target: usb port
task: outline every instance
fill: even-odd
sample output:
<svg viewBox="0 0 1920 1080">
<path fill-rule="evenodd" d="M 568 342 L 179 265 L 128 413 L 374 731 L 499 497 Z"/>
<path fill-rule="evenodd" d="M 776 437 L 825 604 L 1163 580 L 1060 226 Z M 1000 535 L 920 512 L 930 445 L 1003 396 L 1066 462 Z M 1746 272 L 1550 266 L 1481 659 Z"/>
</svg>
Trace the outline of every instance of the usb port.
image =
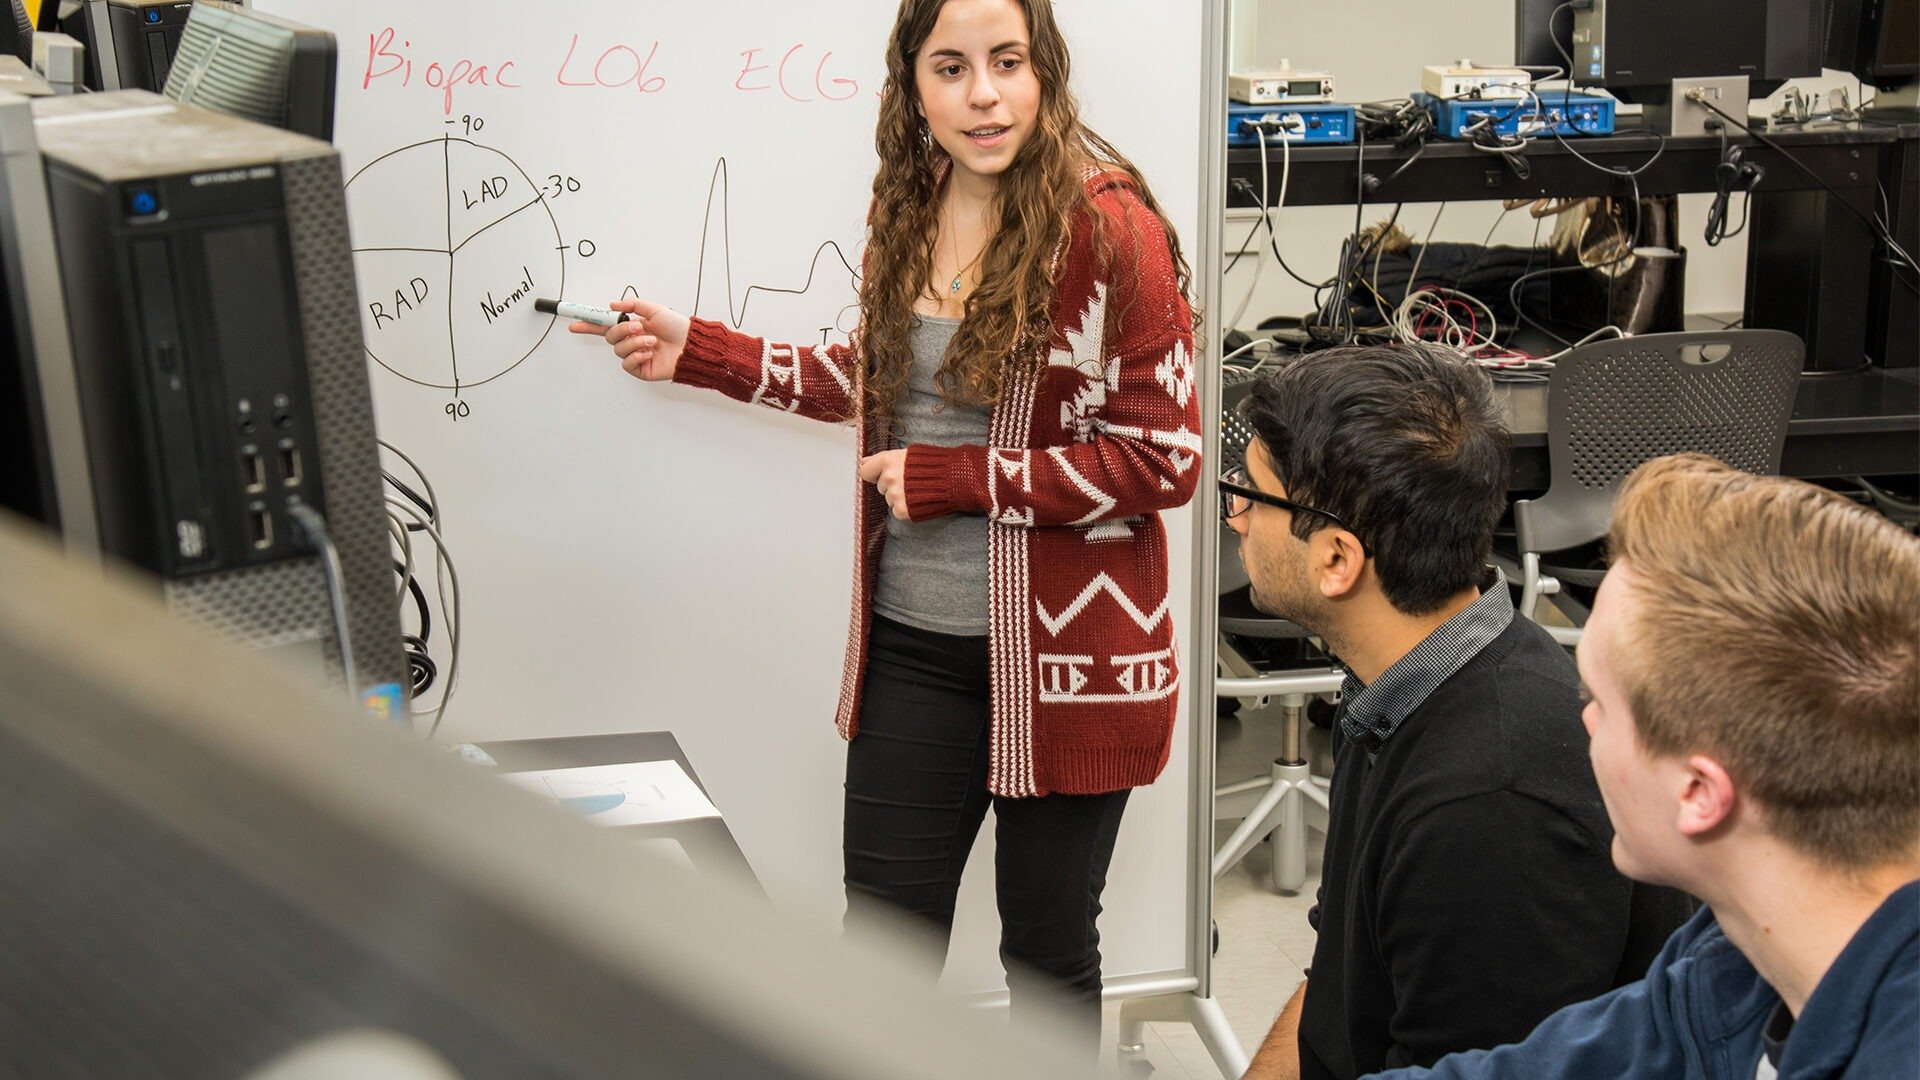
<svg viewBox="0 0 1920 1080">
<path fill-rule="evenodd" d="M 266 469 L 263 457 L 256 451 L 249 449 L 242 454 L 243 475 L 245 483 L 244 490 L 248 493 L 258 493 L 264 491 L 266 486 Z"/>
<path fill-rule="evenodd" d="M 278 450 L 280 473 L 284 486 L 295 487 L 300 485 L 302 478 L 302 464 L 298 447 L 282 445 Z"/>
<path fill-rule="evenodd" d="M 273 545 L 273 522 L 269 511 L 263 508 L 249 510 L 249 522 L 252 547 L 256 550 L 267 550 Z"/>
</svg>

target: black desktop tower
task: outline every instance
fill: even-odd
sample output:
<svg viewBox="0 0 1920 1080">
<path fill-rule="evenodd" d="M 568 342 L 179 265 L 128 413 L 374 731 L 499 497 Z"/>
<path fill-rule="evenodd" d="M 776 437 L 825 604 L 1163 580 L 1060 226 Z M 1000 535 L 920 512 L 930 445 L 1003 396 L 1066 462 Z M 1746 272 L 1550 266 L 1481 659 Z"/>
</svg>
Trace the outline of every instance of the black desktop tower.
<svg viewBox="0 0 1920 1080">
<path fill-rule="evenodd" d="M 1565 67 L 1562 49 L 1570 56 L 1575 83 L 1605 87 L 1626 102 L 1665 103 L 1674 78 L 1747 75 L 1754 98 L 1767 95 L 1789 78 L 1820 74 L 1825 0 L 1595 0 L 1585 9 L 1568 10 L 1556 0 L 1515 0 L 1516 63 Z"/>
<path fill-rule="evenodd" d="M 33 133 L 44 168 L 44 210 L 57 254 L 29 252 L 12 263 L 27 274 L 57 272 L 64 318 L 38 317 L 26 385 L 40 387 L 45 404 L 38 414 L 54 474 L 82 475 L 55 500 L 61 531 L 160 576 L 170 605 L 256 645 L 318 643 L 335 678 L 343 674 L 328 585 L 315 546 L 288 512 L 297 503 L 320 512 L 338 552 L 358 690 L 381 683 L 405 684 L 386 518 L 338 154 L 324 142 L 134 91 L 43 99 L 33 106 Z M 31 236 L 32 199 L 9 194 L 10 244 Z"/>
<path fill-rule="evenodd" d="M 145 89 L 157 92 L 164 88 L 190 12 L 194 6 L 193 0 L 82 0 L 80 36 L 87 46 L 87 84 L 96 90 Z"/>
</svg>

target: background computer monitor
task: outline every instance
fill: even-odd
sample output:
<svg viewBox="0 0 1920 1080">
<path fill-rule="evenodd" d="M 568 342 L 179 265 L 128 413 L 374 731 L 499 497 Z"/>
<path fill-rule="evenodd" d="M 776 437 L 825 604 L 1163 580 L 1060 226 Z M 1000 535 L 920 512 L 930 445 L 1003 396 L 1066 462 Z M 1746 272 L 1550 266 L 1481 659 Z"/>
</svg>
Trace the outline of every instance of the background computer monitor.
<svg viewBox="0 0 1920 1080">
<path fill-rule="evenodd" d="M 1588 8 L 1576 10 L 1558 0 L 1515 0 L 1516 64 L 1562 67 L 1572 60 L 1571 77 L 1580 85 L 1601 87 L 1629 102 L 1659 104 L 1669 99 L 1673 78 L 1746 75 L 1754 98 L 1769 94 L 1789 79 L 1821 73 L 1821 36 L 1824 0 L 1594 0 Z"/>
<path fill-rule="evenodd" d="M 1920 79 L 1920 0 L 1833 0 L 1828 9 L 1825 45 L 1825 63 L 1828 67 L 1852 73 L 1863 82 L 1886 90 Z"/>
<path fill-rule="evenodd" d="M 330 141 L 333 131 L 337 48 L 332 33 L 250 10 L 203 3 L 196 4 L 188 19 L 163 92 L 170 98 Z"/>
</svg>

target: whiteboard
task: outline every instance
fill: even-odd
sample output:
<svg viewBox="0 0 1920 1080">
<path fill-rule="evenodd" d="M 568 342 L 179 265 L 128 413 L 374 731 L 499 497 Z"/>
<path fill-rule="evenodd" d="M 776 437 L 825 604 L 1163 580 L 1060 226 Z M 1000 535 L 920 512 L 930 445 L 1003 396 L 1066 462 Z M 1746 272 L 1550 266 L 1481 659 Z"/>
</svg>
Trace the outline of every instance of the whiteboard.
<svg viewBox="0 0 1920 1080">
<path fill-rule="evenodd" d="M 775 902 L 831 925 L 840 919 L 843 746 L 832 725 L 850 600 L 855 455 L 851 433 L 683 388 L 644 386 L 623 373 L 606 349 L 532 312 L 534 295 L 603 303 L 629 291 L 778 340 L 843 340 L 856 315 L 854 280 L 874 167 L 873 130 L 892 1 L 733 0 L 702 5 L 589 0 L 530 7 L 506 0 L 255 0 L 259 9 L 332 30 L 341 48 L 335 137 L 343 156 L 379 431 L 421 463 L 438 490 L 465 601 L 460 683 L 439 738 L 464 741 L 667 729 L 674 731 Z M 1193 254 L 1199 208 L 1202 0 L 1062 0 L 1057 11 L 1078 61 L 1074 80 L 1088 120 L 1140 165 Z M 1193 770 L 1184 715 L 1163 778 L 1132 796 L 1113 864 L 1102 923 L 1107 979 L 1188 971 Z M 945 985 L 964 993 L 999 987 L 989 821 L 965 882 Z M 1175 612 L 1190 610 L 1192 519 L 1187 509 L 1167 515 Z M 1182 657 L 1192 657 L 1190 626 L 1180 626 Z"/>
</svg>

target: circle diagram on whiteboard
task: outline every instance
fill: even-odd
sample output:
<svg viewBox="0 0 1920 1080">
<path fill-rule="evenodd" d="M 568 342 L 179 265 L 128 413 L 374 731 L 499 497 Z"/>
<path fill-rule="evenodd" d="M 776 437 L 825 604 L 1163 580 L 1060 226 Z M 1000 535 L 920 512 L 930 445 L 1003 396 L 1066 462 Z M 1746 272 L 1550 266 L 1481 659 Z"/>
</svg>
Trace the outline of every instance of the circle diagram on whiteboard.
<svg viewBox="0 0 1920 1080">
<path fill-rule="evenodd" d="M 461 138 L 446 135 L 390 151 L 359 169 L 347 181 L 365 346 L 370 356 L 393 375 L 421 385 L 458 391 L 496 379 L 526 360 L 552 331 L 557 318 L 534 312 L 535 296 L 564 296 L 564 244 L 542 188 L 502 151 Z"/>
</svg>

